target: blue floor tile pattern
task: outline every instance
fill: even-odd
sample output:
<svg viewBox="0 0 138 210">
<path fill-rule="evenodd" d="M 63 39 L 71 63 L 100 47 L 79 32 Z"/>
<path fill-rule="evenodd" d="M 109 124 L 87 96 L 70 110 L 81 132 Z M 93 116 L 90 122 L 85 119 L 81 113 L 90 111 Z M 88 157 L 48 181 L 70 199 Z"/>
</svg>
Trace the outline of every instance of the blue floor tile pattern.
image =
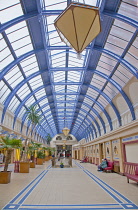
<svg viewBox="0 0 138 210">
<path fill-rule="evenodd" d="M 44 171 L 43 171 L 28 185 L 6 205 L 3 209 L 4 210 L 14 209 L 15 210 L 35 210 L 33 209 L 42 210 L 80 210 L 97 210 L 99 209 L 104 210 L 123 209 L 138 209 L 138 206 L 137 206 L 128 199 L 113 188 L 107 184 L 88 170 L 83 167 L 83 166 L 76 162 L 75 163 L 78 168 L 75 169 L 80 169 L 88 176 L 94 181 L 114 199 L 117 203 L 113 204 L 100 204 L 76 205 L 25 205 L 23 204 L 25 200 L 31 193 L 39 183 L 47 174 L 49 170 L 55 170 L 57 169 L 52 169 L 50 164 Z M 74 168 L 68 168 L 64 170 L 71 170 Z M 16 201 L 16 205 L 15 203 Z"/>
</svg>

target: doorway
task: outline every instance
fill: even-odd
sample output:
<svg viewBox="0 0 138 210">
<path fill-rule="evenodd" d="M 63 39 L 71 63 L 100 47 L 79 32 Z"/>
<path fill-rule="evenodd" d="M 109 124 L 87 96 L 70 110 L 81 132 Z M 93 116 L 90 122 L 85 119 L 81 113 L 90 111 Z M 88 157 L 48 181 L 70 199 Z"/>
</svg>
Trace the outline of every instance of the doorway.
<svg viewBox="0 0 138 210">
<path fill-rule="evenodd" d="M 100 149 L 99 153 L 100 151 L 100 162 L 103 158 L 104 160 L 104 153 L 103 148 L 103 144 L 102 142 L 99 146 L 101 147 L 99 147 Z"/>
<path fill-rule="evenodd" d="M 75 159 L 77 159 L 77 151 L 75 149 Z"/>
</svg>

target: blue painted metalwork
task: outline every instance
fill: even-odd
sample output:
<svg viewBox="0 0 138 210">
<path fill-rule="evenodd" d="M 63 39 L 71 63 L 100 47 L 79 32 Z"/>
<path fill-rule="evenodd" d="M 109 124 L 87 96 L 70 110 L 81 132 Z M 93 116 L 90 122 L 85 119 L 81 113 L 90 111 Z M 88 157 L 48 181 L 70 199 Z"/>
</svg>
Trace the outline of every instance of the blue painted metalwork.
<svg viewBox="0 0 138 210">
<path fill-rule="evenodd" d="M 99 124 L 97 122 L 96 123 L 94 118 L 90 113 L 89 115 L 95 123 L 99 131 L 100 127 Z M 78 114 L 84 118 L 86 116 L 82 114 L 81 113 Z M 86 110 L 82 109 L 81 111 L 85 113 L 87 113 Z M 90 123 L 91 125 L 91 121 L 89 119 L 85 119 Z M 59 117 L 63 117 L 65 115 L 59 115 Z M 47 115 L 47 118 L 52 115 L 49 115 L 51 114 Z M 70 112 L 66 112 L 68 113 L 72 113 L 71 110 Z M 45 113 L 49 111 L 48 109 Z M 57 112 L 60 113 L 64 113 L 62 112 Z M 71 115 L 70 117 L 72 117 Z M 68 116 L 69 118 L 69 115 Z M 52 119 L 52 118 L 51 117 L 51 119 Z M 50 119 L 49 120 L 50 122 Z M 42 123 L 42 122 L 41 121 L 41 123 Z"/>
<path fill-rule="evenodd" d="M 138 22 L 130 18 L 125 16 L 112 11 L 106 10 L 104 10 L 103 13 L 103 15 L 110 17 L 114 19 L 117 19 L 130 25 L 136 28 L 138 28 Z"/>
<path fill-rule="evenodd" d="M 91 134 L 92 134 L 92 138 L 94 139 L 94 137 L 93 130 L 94 132 L 96 137 L 97 137 L 97 133 L 95 128 L 93 124 L 91 123 L 89 126 Z M 77 125 L 79 126 L 75 126 L 75 129 L 76 131 L 79 130 L 80 124 Z M 81 134 L 80 135 L 82 140 L 82 136 L 84 132 L 84 128 Z M 77 136 L 80 134 L 77 132 L 76 135 Z M 77 123 L 77 122 L 76 121 L 76 123 Z M 92 127 L 92 128 L 91 129 L 91 127 Z M 75 133 L 74 132 L 74 134 L 75 134 Z"/>
<path fill-rule="evenodd" d="M 112 1 L 107 1 L 103 0 L 101 6 L 100 11 L 102 22 L 102 32 L 86 49 L 87 52 L 84 59 L 84 67 L 73 67 L 75 68 L 68 67 L 70 48 L 67 46 L 50 46 L 49 37 L 55 30 L 48 31 L 45 16 L 47 16 L 61 13 L 62 11 L 55 10 L 51 11 L 47 9 L 43 10 L 40 0 L 35 0 L 33 1 L 24 1 L 23 10 L 25 14 L 6 23 L 0 25 L 0 29 L 8 47 L 14 59 L 14 61 L 4 68 L 0 75 L 0 79 L 3 79 L 3 81 L 11 92 L 4 102 L 4 107 L 2 115 L 2 121 L 3 123 L 6 111 L 10 103 L 14 96 L 20 101 L 20 105 L 16 108 L 13 126 L 14 129 L 16 120 L 23 106 L 27 109 L 25 104 L 30 97 L 33 96 L 35 101 L 34 104 L 38 104 L 38 110 L 42 112 L 43 119 L 41 121 L 41 126 L 38 125 L 36 130 L 39 131 L 40 141 L 44 141 L 44 137 L 47 132 L 47 128 L 53 134 L 58 133 L 63 123 L 58 122 L 62 116 L 68 117 L 69 118 L 68 122 L 72 133 L 76 135 L 80 139 L 84 136 L 87 141 L 92 140 L 90 134 L 91 132 L 93 140 L 97 135 L 101 136 L 101 131 L 99 123 L 96 120 L 94 116 L 89 113 L 92 109 L 93 112 L 99 119 L 103 128 L 104 132 L 106 132 L 105 122 L 103 120 L 96 109 L 93 109 L 95 103 L 105 115 L 108 121 L 111 130 L 113 129 L 110 116 L 104 108 L 98 101 L 101 94 L 111 106 L 116 114 L 120 126 L 121 124 L 121 117 L 116 107 L 113 103 L 111 98 L 103 92 L 109 82 L 118 90 L 126 102 L 132 115 L 132 120 L 135 120 L 135 114 L 133 104 L 122 88 L 112 77 L 120 63 L 124 66 L 138 79 L 138 70 L 130 63 L 126 60 L 124 58 L 135 39 L 137 35 L 138 23 L 130 18 L 117 13 L 119 7 L 121 2 L 120 0 Z M 104 46 L 114 20 L 117 19 L 130 25 L 136 28 L 136 29 L 123 52 L 120 56 L 108 50 L 104 49 Z M 27 20 L 27 26 L 31 35 L 32 42 L 34 50 L 30 51 L 21 56 L 17 57 L 7 36 L 5 30 L 16 24 Z M 102 53 L 114 58 L 117 62 L 109 76 L 100 72 L 95 70 L 101 55 Z M 39 71 L 28 77 L 24 74 L 20 64 L 20 62 L 34 54 L 36 56 L 39 68 Z M 49 64 L 49 52 L 52 50 L 61 50 L 66 54 L 65 61 L 65 67 L 57 68 L 53 69 Z M 21 82 L 13 89 L 4 77 L 15 65 L 18 65 L 20 71 L 24 77 L 24 81 Z M 100 90 L 93 85 L 89 85 L 94 74 L 96 74 L 106 80 L 106 81 Z M 81 78 L 80 82 L 69 82 L 68 72 L 74 70 L 72 69 L 81 71 L 83 75 Z M 43 85 L 42 85 L 34 90 L 33 91 L 29 83 L 29 80 L 36 77 L 38 75 L 42 76 Z M 64 82 L 52 82 L 52 75 L 54 71 L 65 71 L 65 76 L 63 80 Z M 16 92 L 21 88 L 23 84 L 27 84 L 28 87 L 31 93 L 26 96 L 22 101 Z M 76 94 L 74 92 L 68 93 L 67 85 L 76 85 L 80 88 L 76 95 L 76 99 L 69 97 Z M 88 88 L 93 88 L 99 95 L 95 98 L 86 95 Z M 39 99 L 35 98 L 35 93 L 44 88 L 47 94 Z M 63 85 L 64 89 L 64 93 L 54 93 L 54 85 Z M 50 107 L 52 117 L 48 120 L 45 118 L 50 116 L 46 115 L 48 110 L 43 112 L 43 108 L 47 106 Z M 58 107 L 55 103 L 64 103 L 62 114 L 57 113 Z M 73 103 L 74 105 L 72 115 L 66 110 L 71 108 L 73 106 L 67 107 L 67 103 Z M 83 102 L 85 97 L 90 99 L 93 103 L 91 106 L 88 104 Z M 48 103 L 40 107 L 39 102 L 47 98 Z M 26 117 L 25 113 L 22 119 L 21 131 L 22 130 Z M 55 98 L 59 95 L 64 96 L 63 100 L 57 99 Z M 89 110 L 80 108 L 82 104 L 90 109 Z M 29 129 L 30 123 L 28 120 L 27 125 L 27 132 Z M 91 123 L 87 115 L 92 119 L 93 123 Z M 85 114 L 79 113 L 80 109 Z M 69 5 L 70 0 L 66 1 Z M 99 4 L 100 0 L 96 3 Z M 85 128 L 86 132 L 83 132 Z"/>
<path fill-rule="evenodd" d="M 16 119 L 18 114 L 16 114 L 20 112 L 19 111 L 22 107 L 24 103 L 25 105 L 25 103 L 31 96 L 32 95 L 36 92 L 43 88 L 44 88 L 44 86 L 40 86 L 42 87 L 36 88 L 38 89 L 33 92 L 28 95 L 30 96 L 28 96 L 23 100 L 25 101 L 21 103 L 16 110 L 15 114 L 14 123 L 15 124 Z M 94 87 L 90 87 L 93 88 L 94 90 Z M 106 96 L 105 98 L 107 99 Z M 3 113 L 4 115 L 4 112 Z M 14 125 L 13 126 L 14 128 Z"/>
<path fill-rule="evenodd" d="M 37 16 L 39 17 L 40 14 L 38 12 L 34 11 L 32 12 L 31 12 L 27 14 L 20 16 L 7 22 L 3 24 L 2 23 L 0 29 L 0 33 L 1 33 L 7 29 L 23 21 L 27 21 L 29 19 L 33 18 Z M 136 28 L 138 27 L 138 25 L 136 21 L 123 15 L 117 13 L 112 11 L 107 10 L 103 10 L 103 13 L 102 11 L 101 16 L 103 15 L 116 19 L 118 19 L 130 25 L 131 25 Z M 41 13 L 41 15 L 44 15 L 48 16 L 55 15 L 53 16 L 61 14 L 64 11 L 62 10 L 42 10 Z"/>
<path fill-rule="evenodd" d="M 9 41 L 5 32 L 2 33 L 2 34 L 5 41 L 11 52 L 11 53 L 16 61 L 17 57 L 10 42 Z M 6 112 L 8 105 L 10 102 L 12 98 L 11 98 L 7 100 L 6 101 L 4 104 L 4 106 L 2 118 L 2 123 L 4 119 L 4 116 Z M 26 77 L 20 64 L 18 64 L 18 66 L 20 70 L 22 73 L 24 79 L 26 79 Z M 10 90 L 14 90 L 13 89 L 3 77 L 3 80 L 9 88 Z M 32 89 L 29 83 L 27 83 L 30 90 L 31 92 L 32 90 Z M 15 95 L 20 102 L 21 102 L 21 100 L 18 95 Z M 27 108 L 26 105 L 25 108 Z M 34 97 L 36 100 L 35 96 Z"/>
<path fill-rule="evenodd" d="M 26 53 L 20 56 L 15 60 L 5 67 L 0 74 L 0 80 L 2 80 L 5 75 L 16 65 L 20 62 L 27 58 L 28 57 L 34 54 L 36 54 L 45 50 L 43 49 L 38 50 L 40 49 L 36 50 L 33 50 Z"/>
<path fill-rule="evenodd" d="M 4 104 L 4 110 L 2 118 L 2 123 L 4 119 L 4 115 L 6 112 L 8 105 L 12 99 L 13 97 L 20 88 L 27 82 L 33 78 L 37 76 L 42 73 L 43 73 L 43 71 L 41 72 L 37 71 L 39 72 L 36 72 L 28 77 L 22 81 L 13 89 L 12 90 L 12 91 L 7 98 Z M 105 114 L 108 120 L 111 130 L 112 130 L 112 125 L 111 120 L 108 114 L 104 108 L 103 109 L 99 102 L 97 102 L 89 96 L 86 95 L 87 99 L 88 98 L 98 105 Z M 13 127 L 14 129 L 14 125 L 17 117 L 19 113 L 18 108 L 15 112 L 14 123 L 13 122 Z M 61 95 L 59 94 L 63 95 L 68 94 L 68 95 L 71 93 L 56 93 L 56 95 Z M 44 87 L 46 87 L 50 86 L 48 85 L 46 86 Z M 35 105 L 37 102 L 35 103 L 33 104 Z M 71 95 L 73 95 L 72 92 Z M 39 100 L 37 100 L 38 101 L 39 103 Z"/>
<path fill-rule="evenodd" d="M 15 91 L 11 93 L 13 94 L 10 94 L 4 105 L 4 110 L 2 118 L 2 122 L 3 122 L 4 116 L 8 105 L 12 97 L 14 96 L 15 92 L 17 92 L 20 87 L 26 82 L 24 81 L 22 81 L 18 86 L 18 87 L 13 90 Z M 33 77 L 32 75 L 25 81 L 28 81 L 35 76 L 36 76 L 40 73 L 37 72 L 33 74 Z M 133 117 L 133 119 L 135 119 L 134 112 L 132 109 L 133 109 L 131 104 L 128 106 L 131 108 L 131 112 Z M 116 88 L 120 87 L 116 84 L 118 83 L 114 83 Z M 106 76 L 104 77 L 109 78 L 105 75 L 103 75 L 103 77 Z M 73 85 L 75 84 L 71 83 L 69 83 Z M 98 74 L 98 71 L 95 72 Z M 123 91 L 121 90 L 120 90 L 121 92 Z"/>
<path fill-rule="evenodd" d="M 92 119 L 95 123 L 99 132 L 99 136 L 100 134 L 100 126 L 99 125 L 93 116 L 89 113 L 88 114 Z M 81 108 L 81 111 L 87 114 L 87 111 Z M 50 111 L 49 109 L 45 111 L 44 114 L 45 114 Z M 49 104 L 45 104 L 43 107 L 43 108 L 47 106 Z M 79 115 L 83 116 L 82 115 L 82 114 L 79 113 Z M 47 115 L 47 119 L 49 116 L 50 115 Z M 89 123 L 91 123 L 90 120 Z M 83 117 L 85 116 L 84 114 Z M 86 120 L 88 120 L 87 118 Z M 87 104 L 86 105 L 87 107 Z M 89 106 L 88 105 L 88 107 L 89 107 Z M 69 107 L 68 108 L 69 110 Z M 72 110 L 72 107 L 71 108 Z M 59 109 L 60 109 L 60 108 L 59 107 Z M 62 109 L 62 108 L 61 107 L 61 109 Z M 39 111 L 39 110 L 38 109 L 38 111 Z M 49 120 L 50 120 L 50 119 L 49 118 Z M 41 123 L 42 125 L 42 122 Z"/>
<path fill-rule="evenodd" d="M 7 29 L 23 21 L 25 21 L 31 18 L 33 18 L 37 16 L 38 14 L 39 16 L 38 12 L 34 11 L 36 12 L 31 12 L 28 14 L 20 16 L 5 23 L 1 24 L 0 29 L 0 33 L 1 33 Z"/>
<path fill-rule="evenodd" d="M 92 49 L 95 50 L 96 50 L 102 53 L 104 53 L 112 57 L 117 60 L 121 63 L 128 69 L 129 69 L 132 74 L 137 78 L 138 78 L 138 76 L 137 69 L 134 67 L 128 62 L 124 59 L 120 57 L 116 54 L 110 51 L 100 47 L 96 46 Z M 23 60 L 28 57 L 34 54 L 35 54 L 45 51 L 45 49 L 36 49 L 38 50 L 34 50 L 30 51 L 19 57 L 4 68 L 0 75 L 0 81 L 6 74 L 6 73 L 16 65 Z M 63 50 L 72 49 L 67 46 L 57 46 L 59 47 L 53 46 L 49 46 L 51 47 L 47 47 L 47 50 Z M 90 47 L 87 48 L 90 49 Z"/>
<path fill-rule="evenodd" d="M 45 87 L 43 86 L 42 86 L 38 88 L 27 96 L 18 107 L 16 110 L 15 115 L 14 122 L 15 124 L 15 122 L 20 110 L 21 110 L 22 106 L 24 106 L 25 102 L 35 93 L 42 89 L 43 88 Z M 115 106 L 106 94 L 102 92 L 101 95 L 103 95 L 103 96 L 111 105 L 116 114 L 119 121 L 120 121 L 120 116 L 118 111 Z M 91 88 L 100 93 L 99 89 L 91 85 L 90 86 Z M 24 124 L 22 124 L 21 129 L 23 125 Z M 43 108 L 42 106 L 41 109 Z M 38 101 L 39 103 L 39 100 Z"/>
<path fill-rule="evenodd" d="M 4 104 L 5 107 L 4 108 L 3 116 L 7 109 L 8 105 L 10 102 L 12 98 L 20 88 L 27 82 L 33 78 L 37 76 L 40 74 L 40 72 L 35 72 L 34 74 L 31 75 L 19 83 L 12 91 L 7 98 Z M 98 105 L 102 110 L 105 114 L 109 120 L 109 116 L 107 116 L 107 112 L 105 111 L 104 108 L 101 108 L 101 106 L 99 102 L 96 102 Z M 13 124 L 15 124 L 15 121 L 19 112 L 18 109 L 15 111 L 15 118 L 14 118 L 14 123 Z M 91 100 L 94 101 L 90 96 L 85 96 Z M 56 95 L 60 95 L 60 93 L 56 93 Z M 62 93 L 61 95 L 67 94 L 66 93 Z M 2 123 L 4 118 L 2 117 Z M 49 85 L 46 86 L 45 87 L 48 87 Z M 74 95 L 71 93 L 71 95 Z M 43 73 L 42 71 L 41 73 Z M 69 93 L 67 93 L 69 95 Z M 39 99 L 38 102 L 39 102 Z M 75 94 L 75 93 L 74 93 Z M 110 124 L 110 123 L 109 123 Z M 14 127 L 14 126 L 13 127 Z"/>
<path fill-rule="evenodd" d="M 106 49 L 96 46 L 93 48 L 93 49 L 106 54 L 112 57 L 117 60 L 121 63 L 128 69 L 129 69 L 132 74 L 138 79 L 138 75 L 137 71 L 138 71 L 134 66 L 124 59 L 116 54 Z"/>
<path fill-rule="evenodd" d="M 135 115 L 134 108 L 130 100 L 126 94 L 122 89 L 120 85 L 113 80 L 113 79 L 108 77 L 108 76 L 101 72 L 97 71 L 95 71 L 95 75 L 96 74 L 104 78 L 109 82 L 115 86 L 123 97 L 127 104 L 130 110 L 132 117 L 133 120 L 135 120 Z"/>
<path fill-rule="evenodd" d="M 78 127 L 76 126 L 77 127 L 77 129 L 80 129 L 81 130 L 81 128 L 83 128 L 82 130 L 83 133 L 86 129 L 84 129 L 84 125 L 80 125 L 82 118 L 79 117 L 79 118 L 77 118 L 76 125 L 78 124 Z M 95 127 L 93 125 L 92 123 L 93 131 L 94 131 L 96 137 L 97 135 Z M 79 121 L 78 119 L 80 119 Z M 78 122 L 80 122 L 78 123 Z M 86 128 L 88 127 L 88 126 Z"/>
</svg>

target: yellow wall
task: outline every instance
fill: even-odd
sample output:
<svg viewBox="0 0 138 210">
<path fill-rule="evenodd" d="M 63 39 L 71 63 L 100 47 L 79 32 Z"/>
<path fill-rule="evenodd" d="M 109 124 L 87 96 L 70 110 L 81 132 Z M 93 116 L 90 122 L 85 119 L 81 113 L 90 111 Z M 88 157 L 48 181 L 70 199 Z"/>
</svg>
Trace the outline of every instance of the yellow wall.
<svg viewBox="0 0 138 210">
<path fill-rule="evenodd" d="M 137 120 L 127 126 L 123 126 L 116 130 L 104 135 L 103 136 L 98 138 L 93 141 L 86 143 L 86 141 L 82 144 L 81 145 L 81 150 L 78 143 L 78 145 L 76 145 L 76 151 L 80 150 L 80 154 L 87 155 L 87 157 L 91 157 L 92 159 L 92 163 L 97 164 L 99 163 L 97 161 L 101 162 L 101 158 L 106 158 L 111 161 L 115 161 L 115 164 L 119 165 L 120 173 L 124 174 L 123 173 L 124 168 L 123 167 L 124 161 L 123 144 L 127 142 L 131 143 L 132 144 L 127 144 L 125 145 L 126 149 L 126 156 L 128 160 L 127 161 L 129 162 L 138 163 L 138 143 L 134 143 L 134 141 L 138 141 L 138 120 Z M 104 151 L 101 151 L 101 147 L 102 149 Z M 74 148 L 75 150 L 75 145 Z"/>
</svg>

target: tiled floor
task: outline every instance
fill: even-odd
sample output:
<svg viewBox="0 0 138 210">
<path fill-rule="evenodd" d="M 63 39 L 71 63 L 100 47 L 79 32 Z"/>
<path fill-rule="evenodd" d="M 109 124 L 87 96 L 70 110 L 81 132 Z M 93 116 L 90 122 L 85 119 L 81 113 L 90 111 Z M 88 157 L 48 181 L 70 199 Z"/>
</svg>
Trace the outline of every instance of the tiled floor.
<svg viewBox="0 0 138 210">
<path fill-rule="evenodd" d="M 128 184 L 125 177 L 114 173 L 108 173 L 98 172 L 96 166 L 88 163 L 81 163 L 78 161 L 73 161 L 73 168 L 51 168 L 51 161 L 47 161 L 44 165 L 40 166 L 37 165 L 35 169 L 30 169 L 30 174 L 12 173 L 11 183 L 4 185 L 0 184 L 0 209 L 27 209 L 25 210 L 34 209 L 49 209 L 53 210 L 62 209 L 81 209 L 81 210 L 85 209 L 89 210 L 100 209 L 138 209 L 138 185 L 132 181 Z"/>
</svg>

